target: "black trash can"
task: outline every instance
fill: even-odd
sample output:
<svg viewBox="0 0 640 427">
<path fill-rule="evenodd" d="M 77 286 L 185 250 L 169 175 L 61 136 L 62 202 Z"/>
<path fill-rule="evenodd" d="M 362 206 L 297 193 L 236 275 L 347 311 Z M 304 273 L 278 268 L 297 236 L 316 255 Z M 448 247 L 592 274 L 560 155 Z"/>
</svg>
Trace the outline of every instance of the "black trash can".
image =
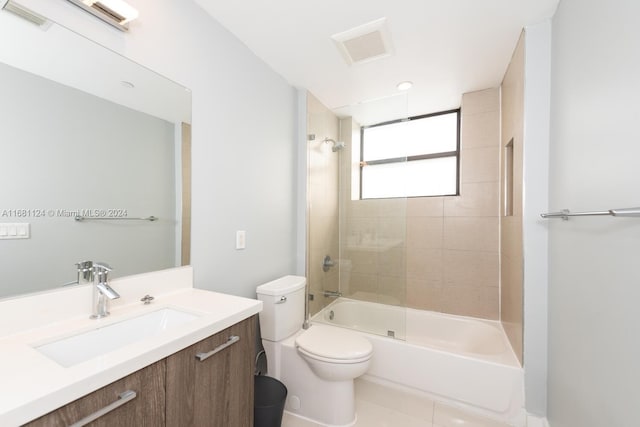
<svg viewBox="0 0 640 427">
<path fill-rule="evenodd" d="M 287 394 L 287 389 L 283 383 L 274 378 L 266 376 L 256 375 L 254 378 L 255 389 L 254 394 L 254 427 L 281 427 L 283 412 Z"/>
</svg>

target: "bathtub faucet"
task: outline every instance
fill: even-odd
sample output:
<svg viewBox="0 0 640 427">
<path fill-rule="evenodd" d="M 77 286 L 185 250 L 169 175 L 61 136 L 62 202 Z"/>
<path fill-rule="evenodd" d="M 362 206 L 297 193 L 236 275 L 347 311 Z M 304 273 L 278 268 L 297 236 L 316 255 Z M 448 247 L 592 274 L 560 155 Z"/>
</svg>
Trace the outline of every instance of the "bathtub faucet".
<svg viewBox="0 0 640 427">
<path fill-rule="evenodd" d="M 342 295 L 342 293 L 338 291 L 330 291 L 325 290 L 323 293 L 324 297 L 335 298 L 341 297 Z"/>
</svg>

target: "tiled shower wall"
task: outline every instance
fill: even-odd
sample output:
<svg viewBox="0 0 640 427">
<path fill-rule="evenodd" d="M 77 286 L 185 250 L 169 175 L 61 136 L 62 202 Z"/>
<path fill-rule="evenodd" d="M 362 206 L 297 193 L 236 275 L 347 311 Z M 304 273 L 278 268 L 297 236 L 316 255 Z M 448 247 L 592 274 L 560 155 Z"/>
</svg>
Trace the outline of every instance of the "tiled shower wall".
<svg viewBox="0 0 640 427">
<path fill-rule="evenodd" d="M 314 135 L 315 139 L 307 141 L 308 193 L 307 221 L 308 225 L 307 277 L 309 281 L 309 288 L 313 298 L 309 307 L 311 315 L 317 313 L 323 306 L 326 301 L 322 294 L 322 290 L 338 290 L 338 272 L 335 267 L 328 272 L 322 272 L 322 262 L 325 255 L 329 255 L 334 259 L 338 259 L 339 255 L 338 246 L 338 229 L 339 159 L 338 154 L 331 151 L 331 144 L 321 142 L 325 138 L 330 138 L 337 141 L 339 136 L 339 125 L 338 118 L 309 92 L 307 98 L 307 130 L 309 135 Z"/>
<path fill-rule="evenodd" d="M 524 132 L 524 41 L 525 33 L 523 32 L 506 73 L 502 85 L 502 150 L 506 153 L 505 146 L 511 142 L 513 149 L 513 157 L 511 162 L 513 166 L 513 180 L 511 194 L 513 209 L 509 216 L 502 212 L 501 225 L 501 317 L 503 326 L 516 355 L 522 364 L 523 342 L 523 232 L 522 228 L 523 220 L 523 198 L 522 194 L 523 176 L 523 149 L 522 145 Z M 501 182 L 504 190 L 506 179 L 503 155 Z M 501 206 L 505 206 L 504 199 L 507 191 L 502 191 L 503 202 Z"/>
<path fill-rule="evenodd" d="M 358 165 L 351 160 L 351 148 L 360 144 L 356 125 L 350 118 L 341 121 L 342 139 L 348 144 L 342 155 L 342 174 L 344 205 L 343 216 L 341 286 L 342 292 L 351 297 L 416 308 L 491 319 L 499 319 L 499 217 L 500 95 L 499 88 L 464 94 L 462 102 L 461 139 L 461 196 L 370 200 L 351 200 L 349 169 Z"/>
</svg>

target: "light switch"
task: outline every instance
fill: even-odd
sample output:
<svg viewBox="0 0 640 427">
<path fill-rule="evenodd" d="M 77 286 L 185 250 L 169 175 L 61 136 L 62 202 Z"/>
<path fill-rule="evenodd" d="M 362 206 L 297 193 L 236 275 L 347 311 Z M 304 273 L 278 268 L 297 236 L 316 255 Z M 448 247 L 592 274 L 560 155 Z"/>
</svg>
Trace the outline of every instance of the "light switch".
<svg viewBox="0 0 640 427">
<path fill-rule="evenodd" d="M 236 233 L 236 249 L 245 249 L 246 241 L 246 232 L 243 230 L 238 230 Z"/>
<path fill-rule="evenodd" d="M 0 239 L 26 239 L 30 238 L 30 223 L 0 223 Z"/>
</svg>

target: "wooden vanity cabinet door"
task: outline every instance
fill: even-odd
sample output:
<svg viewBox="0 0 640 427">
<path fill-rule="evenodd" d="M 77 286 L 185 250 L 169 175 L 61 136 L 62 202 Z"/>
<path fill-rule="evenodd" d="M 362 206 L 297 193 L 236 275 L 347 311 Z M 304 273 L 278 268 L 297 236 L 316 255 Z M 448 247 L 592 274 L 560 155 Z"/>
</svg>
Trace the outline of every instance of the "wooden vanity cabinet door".
<svg viewBox="0 0 640 427">
<path fill-rule="evenodd" d="M 181 351 L 170 356 L 166 360 L 167 375 L 166 380 L 166 426 L 171 427 L 253 427 L 254 356 L 256 320 L 255 315 Z M 240 339 L 204 360 L 200 361 L 195 356 L 199 353 L 207 353 L 227 343 L 232 336 L 236 336 Z"/>
<path fill-rule="evenodd" d="M 118 400 L 118 395 L 130 389 L 136 393 L 136 397 L 88 424 L 92 427 L 157 427 L 165 425 L 165 360 L 161 360 L 83 397 L 41 417 L 27 424 L 30 427 L 65 427 L 73 424 Z"/>
</svg>

